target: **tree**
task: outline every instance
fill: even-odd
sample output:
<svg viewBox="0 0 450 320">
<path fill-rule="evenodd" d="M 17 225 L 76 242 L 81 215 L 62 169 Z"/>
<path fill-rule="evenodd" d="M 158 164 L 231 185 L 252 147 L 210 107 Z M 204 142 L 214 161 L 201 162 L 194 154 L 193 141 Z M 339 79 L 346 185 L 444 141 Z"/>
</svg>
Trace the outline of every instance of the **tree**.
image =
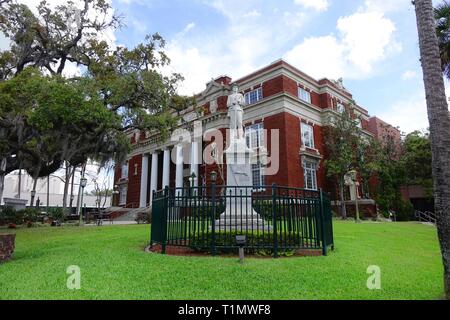
<svg viewBox="0 0 450 320">
<path fill-rule="evenodd" d="M 449 2 L 444 0 L 442 3 L 437 6 L 434 10 L 434 15 L 437 23 L 436 26 L 436 31 L 438 38 L 442 69 L 446 77 L 450 79 L 450 6 Z"/>
<path fill-rule="evenodd" d="M 338 188 L 342 218 L 346 219 L 347 215 L 346 210 L 344 189 L 345 185 L 345 177 L 348 172 L 357 167 L 356 160 L 356 150 L 361 143 L 360 136 L 360 130 L 352 117 L 352 106 L 345 109 L 340 116 L 334 117 L 324 129 L 324 136 L 327 158 L 324 162 L 326 168 L 327 176 L 335 179 Z"/>
<path fill-rule="evenodd" d="M 72 1 L 53 9 L 44 1 L 38 5 L 38 14 L 34 15 L 28 7 L 11 0 L 5 0 L 0 7 L 0 29 L 11 41 L 10 49 L 0 53 L 0 81 L 9 81 L 31 67 L 43 70 L 61 81 L 61 76 L 69 63 L 82 67 L 86 76 L 68 79 L 79 97 L 60 107 L 57 111 L 67 112 L 65 117 L 62 113 L 55 113 L 65 118 L 60 121 L 68 127 L 48 128 L 58 133 L 59 158 L 51 164 L 59 168 L 64 162 L 66 170 L 65 188 L 63 206 L 66 206 L 69 181 L 75 167 L 85 162 L 90 158 L 102 164 L 124 151 L 127 139 L 125 134 L 128 130 L 155 131 L 165 136 L 177 122 L 177 118 L 173 116 L 173 110 L 178 111 L 192 104 L 192 99 L 176 95 L 177 83 L 183 79 L 179 74 L 164 76 L 160 70 L 171 62 L 164 52 L 165 41 L 157 34 L 146 37 L 145 42 L 132 49 L 112 46 L 97 36 L 106 30 L 114 29 L 121 25 L 121 18 L 110 14 L 111 8 L 107 1 L 101 0 L 79 0 L 83 8 L 77 9 Z M 0 174 L 5 174 L 22 167 L 26 144 L 21 143 L 20 151 L 10 143 L 1 156 L 6 160 L 6 168 Z M 85 105 L 96 104 L 99 118 L 92 118 L 89 124 L 90 113 L 84 113 L 85 121 L 81 123 L 67 121 L 67 117 L 82 115 L 77 111 L 73 113 L 70 108 L 78 108 L 73 101 Z M 26 127 L 27 123 L 20 117 L 21 123 L 10 122 L 11 136 L 20 137 L 21 142 L 33 139 L 33 133 Z M 54 167 L 47 168 L 44 163 L 34 163 L 41 166 L 40 171 L 52 171 Z M 106 126 L 100 125 L 102 116 L 110 124 Z M 1 132 L 4 140 L 13 141 L 10 137 Z M 64 96 L 60 95 L 60 103 L 65 103 Z"/>
<path fill-rule="evenodd" d="M 418 31 L 420 52 L 424 81 L 429 122 L 432 153 L 432 167 L 434 186 L 435 209 L 436 213 L 438 235 L 444 268 L 444 277 L 445 295 L 447 299 L 450 299 L 450 129 L 450 115 L 445 93 L 444 81 L 441 66 L 440 52 L 435 28 L 436 24 L 433 13 L 432 0 L 414 0 L 416 14 Z"/>
<path fill-rule="evenodd" d="M 432 199 L 433 189 L 432 166 L 432 157 L 431 144 L 428 132 L 423 133 L 419 131 L 414 131 L 406 136 L 403 145 L 403 152 L 401 160 L 405 175 L 406 185 L 418 185 L 423 187 L 427 196 Z"/>
</svg>

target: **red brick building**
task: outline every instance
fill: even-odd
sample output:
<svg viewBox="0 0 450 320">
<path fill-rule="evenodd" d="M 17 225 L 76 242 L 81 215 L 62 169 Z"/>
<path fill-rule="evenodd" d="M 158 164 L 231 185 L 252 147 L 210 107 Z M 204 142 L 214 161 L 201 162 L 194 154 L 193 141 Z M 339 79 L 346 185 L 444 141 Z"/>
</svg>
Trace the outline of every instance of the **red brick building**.
<svg viewBox="0 0 450 320">
<path fill-rule="evenodd" d="M 126 163 L 116 168 L 114 182 L 119 193 L 115 198 L 115 204 L 130 207 L 145 207 L 151 203 L 151 191 L 161 189 L 167 185 L 174 187 L 187 186 L 192 183 L 197 184 L 209 184 L 210 172 L 219 170 L 217 164 L 207 164 L 202 158 L 203 152 L 209 151 L 210 141 L 204 137 L 196 140 L 194 126 L 201 126 L 201 135 L 216 129 L 225 134 L 229 125 L 227 114 L 227 98 L 231 91 L 231 83 L 237 83 L 245 98 L 247 104 L 244 110 L 244 119 L 247 141 L 250 147 L 269 160 L 268 164 L 257 156 L 252 167 L 253 181 L 254 185 L 270 185 L 274 183 L 284 186 L 328 190 L 323 162 L 324 152 L 322 129 L 329 119 L 338 115 L 353 102 L 352 94 L 342 86 L 342 82 L 325 79 L 316 80 L 282 60 L 279 60 L 240 79 L 234 80 L 227 76 L 222 76 L 208 83 L 204 91 L 196 96 L 197 106 L 183 111 L 179 129 L 190 137 L 180 142 L 179 135 L 164 142 L 157 133 L 146 133 L 130 132 L 132 150 Z M 366 109 L 354 104 L 354 114 L 364 135 L 379 137 L 377 132 Z M 226 144 L 226 137 L 222 144 L 220 140 L 212 139 L 217 145 Z M 188 179 L 195 172 L 194 181 Z"/>
</svg>

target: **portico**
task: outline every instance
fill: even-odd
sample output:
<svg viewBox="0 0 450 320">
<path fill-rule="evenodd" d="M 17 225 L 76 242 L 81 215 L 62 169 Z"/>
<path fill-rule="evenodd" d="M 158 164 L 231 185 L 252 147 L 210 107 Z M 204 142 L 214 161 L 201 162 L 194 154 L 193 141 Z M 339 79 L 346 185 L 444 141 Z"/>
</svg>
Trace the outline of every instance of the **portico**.
<svg viewBox="0 0 450 320">
<path fill-rule="evenodd" d="M 199 168 L 199 159 L 201 159 L 199 142 L 192 142 L 188 143 L 178 143 L 172 146 L 167 146 L 160 149 L 153 150 L 147 153 L 143 153 L 141 163 L 140 195 L 139 208 L 151 207 L 153 192 L 159 189 L 163 189 L 170 186 L 171 166 L 172 158 L 175 164 L 175 181 L 174 186 L 177 188 L 183 188 L 185 178 L 195 173 L 194 186 L 198 186 Z M 184 170 L 185 164 L 189 164 L 189 175 L 186 175 Z M 158 164 L 162 159 L 162 166 Z M 160 167 L 163 169 L 160 173 Z M 187 153 L 188 157 L 184 157 Z M 189 159 L 187 162 L 185 158 Z"/>
</svg>

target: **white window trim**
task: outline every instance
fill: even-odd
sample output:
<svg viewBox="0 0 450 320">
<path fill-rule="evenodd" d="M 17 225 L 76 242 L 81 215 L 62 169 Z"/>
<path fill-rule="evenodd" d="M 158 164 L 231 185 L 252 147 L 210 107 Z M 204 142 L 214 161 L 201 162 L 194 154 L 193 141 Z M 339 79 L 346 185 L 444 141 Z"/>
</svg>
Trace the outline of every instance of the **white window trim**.
<svg viewBox="0 0 450 320">
<path fill-rule="evenodd" d="M 127 161 L 126 164 L 122 165 L 121 168 L 121 179 L 128 179 L 129 173 L 129 164 Z M 123 169 L 126 168 L 126 170 Z M 126 172 L 126 174 L 123 173 Z"/>
<path fill-rule="evenodd" d="M 318 170 L 317 165 L 314 160 L 304 160 L 303 163 L 303 169 L 304 181 L 305 189 L 307 190 L 318 191 L 317 171 Z M 307 174 L 308 170 L 312 172 L 311 181 L 312 182 L 312 186 L 310 188 L 307 184 Z M 308 164 L 312 165 L 313 168 L 311 168 L 307 167 L 307 163 Z"/>
<path fill-rule="evenodd" d="M 123 185 L 119 187 L 119 205 L 126 205 L 127 201 L 127 192 L 128 187 L 127 185 Z M 124 192 L 124 197 L 122 196 L 123 194 Z"/>
<path fill-rule="evenodd" d="M 254 104 L 262 100 L 263 96 L 262 87 L 259 87 L 259 88 L 252 90 L 251 91 L 244 94 L 245 102 L 249 105 Z M 256 92 L 256 101 L 252 102 L 250 102 L 250 95 Z"/>
<path fill-rule="evenodd" d="M 248 138 L 248 147 L 256 151 L 263 147 L 264 143 L 264 123 L 258 123 L 248 126 L 245 131 L 246 142 Z M 259 161 L 259 175 L 260 185 L 264 185 L 265 176 L 264 173 L 264 166 Z M 257 142 L 253 143 L 252 136 L 256 130 Z M 254 188 L 253 191 L 265 191 L 265 188 Z M 253 168 L 253 163 L 251 167 L 252 173 L 252 186 L 253 184 L 253 175 L 255 170 Z M 256 146 L 252 147 L 253 144 Z"/>
<path fill-rule="evenodd" d="M 315 149 L 314 136 L 314 127 L 311 125 L 304 122 L 301 122 L 300 128 L 301 132 L 301 138 L 302 146 L 306 147 L 310 149 Z M 307 146 L 304 140 L 304 128 L 306 128 L 307 127 L 311 129 L 310 132 L 311 134 L 310 139 L 311 145 L 309 146 Z"/>
<path fill-rule="evenodd" d="M 310 92 L 303 88 L 299 87 L 298 88 L 298 98 L 303 101 L 308 103 L 311 104 L 311 92 Z M 309 98 L 308 99 L 304 99 L 302 93 L 305 92 Z"/>
</svg>

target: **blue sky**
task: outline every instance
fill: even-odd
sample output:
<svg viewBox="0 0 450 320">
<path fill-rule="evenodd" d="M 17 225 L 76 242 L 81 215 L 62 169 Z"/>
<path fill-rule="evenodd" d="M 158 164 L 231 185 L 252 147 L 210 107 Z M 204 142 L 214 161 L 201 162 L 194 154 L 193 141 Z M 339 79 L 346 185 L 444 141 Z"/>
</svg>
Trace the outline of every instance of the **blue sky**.
<svg viewBox="0 0 450 320">
<path fill-rule="evenodd" d="M 102 36 L 116 45 L 133 46 L 144 41 L 145 35 L 159 32 L 167 42 L 166 50 L 172 61 L 169 71 L 182 73 L 186 79 L 179 89 L 182 94 L 200 93 L 211 78 L 226 74 L 236 79 L 280 58 L 284 58 L 298 68 L 316 78 L 328 77 L 333 80 L 343 76 L 345 86 L 352 92 L 358 104 L 369 110 L 370 114 L 376 115 L 407 132 L 427 128 L 428 124 L 419 55 L 415 14 L 410 0 L 178 0 L 105 0 L 111 2 L 116 13 L 123 15 L 126 26 L 120 30 L 109 30 Z M 33 0 L 19 0 L 34 9 L 37 3 Z M 8 42 L 0 36 L 0 49 L 8 47 Z M 53 7 L 65 0 L 47 0 Z M 74 65 L 68 72 L 80 72 Z"/>
<path fill-rule="evenodd" d="M 225 73 L 235 79 L 283 57 L 292 64 L 316 78 L 327 77 L 335 79 L 343 76 L 345 86 L 351 91 L 359 104 L 368 109 L 371 114 L 379 116 L 406 132 L 427 127 L 427 122 L 414 9 L 409 0 L 286 0 L 282 1 L 232 0 L 165 0 L 113 0 L 113 7 L 125 16 L 126 27 L 115 33 L 117 44 L 132 46 L 140 42 L 147 33 L 160 32 L 167 41 L 167 51 L 172 60 L 172 70 L 182 73 L 186 79 L 180 91 L 187 94 L 201 91 L 210 79 Z"/>
</svg>

